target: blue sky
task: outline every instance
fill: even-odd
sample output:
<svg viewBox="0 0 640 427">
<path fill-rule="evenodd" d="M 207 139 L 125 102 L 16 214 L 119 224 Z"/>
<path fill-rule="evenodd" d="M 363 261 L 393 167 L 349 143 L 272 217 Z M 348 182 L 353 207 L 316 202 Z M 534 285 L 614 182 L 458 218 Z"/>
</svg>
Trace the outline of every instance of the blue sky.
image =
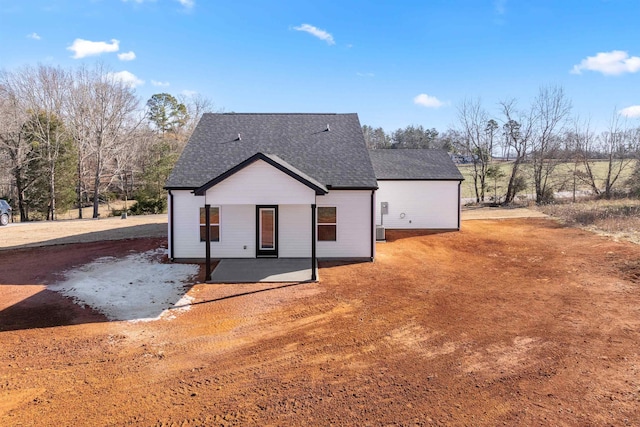
<svg viewBox="0 0 640 427">
<path fill-rule="evenodd" d="M 640 3 L 636 0 L 446 0 L 396 1 L 330 0 L 310 2 L 299 0 L 242 1 L 192 0 L 0 0 L 0 68 L 13 70 L 23 65 L 50 64 L 68 67 L 102 61 L 133 84 L 144 102 L 154 93 L 188 94 L 197 92 L 213 100 L 217 108 L 238 112 L 358 112 L 362 123 L 390 131 L 412 124 L 444 130 L 456 125 L 457 105 L 466 98 L 479 98 L 490 113 L 496 113 L 498 101 L 515 98 L 524 108 L 543 85 L 561 85 L 573 103 L 573 113 L 604 127 L 614 114 L 625 114 L 633 125 L 640 120 Z"/>
</svg>

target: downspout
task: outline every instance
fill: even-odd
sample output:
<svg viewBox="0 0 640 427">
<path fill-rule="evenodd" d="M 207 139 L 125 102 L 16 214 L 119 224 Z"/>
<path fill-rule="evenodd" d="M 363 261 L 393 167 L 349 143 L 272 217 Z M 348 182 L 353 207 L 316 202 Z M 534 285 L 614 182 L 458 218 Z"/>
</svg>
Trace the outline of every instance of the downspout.
<svg viewBox="0 0 640 427">
<path fill-rule="evenodd" d="M 311 205 L 312 212 L 311 219 L 311 225 L 312 249 L 311 247 L 312 252 L 311 261 L 312 265 L 311 266 L 311 281 L 317 281 L 316 266 L 317 259 L 316 254 L 316 205 L 315 203 Z"/>
<path fill-rule="evenodd" d="M 462 181 L 459 181 L 458 188 L 458 232 L 461 228 L 461 185 Z"/>
<path fill-rule="evenodd" d="M 174 209 L 174 201 L 173 196 L 171 190 L 168 191 L 169 201 L 169 228 L 170 252 L 169 257 L 172 261 L 175 259 L 174 248 L 174 221 L 173 217 Z"/>
<path fill-rule="evenodd" d="M 371 236 L 371 261 L 375 260 L 374 259 L 375 243 L 375 190 L 372 190 L 371 195 L 371 214 L 370 218 Z"/>
</svg>

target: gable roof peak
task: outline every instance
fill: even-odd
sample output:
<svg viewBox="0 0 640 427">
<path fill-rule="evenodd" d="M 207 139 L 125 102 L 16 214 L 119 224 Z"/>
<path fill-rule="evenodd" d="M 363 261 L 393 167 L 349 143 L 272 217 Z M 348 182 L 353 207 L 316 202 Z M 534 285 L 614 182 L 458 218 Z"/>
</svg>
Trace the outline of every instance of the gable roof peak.
<svg viewBox="0 0 640 427">
<path fill-rule="evenodd" d="M 258 152 L 211 180 L 199 188 L 195 189 L 194 194 L 199 195 L 205 194 L 207 190 L 243 169 L 259 160 L 261 160 L 274 167 L 315 191 L 317 195 L 323 195 L 328 192 L 327 187 L 285 161 L 278 155 Z"/>
</svg>

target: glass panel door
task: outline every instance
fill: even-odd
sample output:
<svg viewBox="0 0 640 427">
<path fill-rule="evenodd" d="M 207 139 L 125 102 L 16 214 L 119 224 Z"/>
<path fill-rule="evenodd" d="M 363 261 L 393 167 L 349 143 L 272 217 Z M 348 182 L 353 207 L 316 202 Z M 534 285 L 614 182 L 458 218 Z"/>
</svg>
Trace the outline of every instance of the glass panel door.
<svg viewBox="0 0 640 427">
<path fill-rule="evenodd" d="M 275 208 L 259 208 L 259 240 L 260 244 L 259 246 L 260 250 L 275 250 Z"/>
</svg>

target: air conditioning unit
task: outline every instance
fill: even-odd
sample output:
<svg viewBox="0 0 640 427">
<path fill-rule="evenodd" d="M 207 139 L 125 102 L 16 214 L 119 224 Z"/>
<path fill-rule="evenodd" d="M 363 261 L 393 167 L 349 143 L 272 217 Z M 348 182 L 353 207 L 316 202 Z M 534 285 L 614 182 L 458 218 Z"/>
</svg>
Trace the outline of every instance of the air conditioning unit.
<svg viewBox="0 0 640 427">
<path fill-rule="evenodd" d="M 384 241 L 385 239 L 385 230 L 384 226 L 378 225 L 376 227 L 376 240 L 379 241 Z"/>
</svg>

